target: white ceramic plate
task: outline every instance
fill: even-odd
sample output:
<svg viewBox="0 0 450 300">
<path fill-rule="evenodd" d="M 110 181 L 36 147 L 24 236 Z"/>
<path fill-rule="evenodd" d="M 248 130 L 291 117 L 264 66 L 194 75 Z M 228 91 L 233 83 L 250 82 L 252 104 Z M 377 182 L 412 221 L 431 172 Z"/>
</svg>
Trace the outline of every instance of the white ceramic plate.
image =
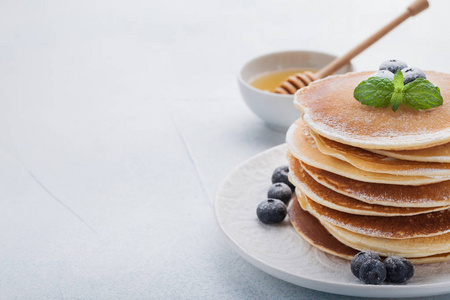
<svg viewBox="0 0 450 300">
<path fill-rule="evenodd" d="M 256 218 L 256 206 L 266 198 L 268 189 L 271 184 L 271 176 L 274 169 L 278 166 L 288 164 L 285 157 L 286 151 L 286 145 L 280 145 L 259 154 L 246 161 L 228 175 L 219 188 L 215 201 L 215 212 L 218 223 L 233 247 L 242 257 L 255 266 L 271 275 L 294 284 L 321 291 L 332 293 L 352 296 L 375 297 L 415 297 L 437 295 L 450 293 L 450 262 L 416 266 L 415 276 L 406 284 L 400 285 L 365 285 L 352 275 L 349 261 L 321 252 L 304 241 L 290 224 L 288 217 L 281 223 L 276 225 L 265 225 Z"/>
</svg>

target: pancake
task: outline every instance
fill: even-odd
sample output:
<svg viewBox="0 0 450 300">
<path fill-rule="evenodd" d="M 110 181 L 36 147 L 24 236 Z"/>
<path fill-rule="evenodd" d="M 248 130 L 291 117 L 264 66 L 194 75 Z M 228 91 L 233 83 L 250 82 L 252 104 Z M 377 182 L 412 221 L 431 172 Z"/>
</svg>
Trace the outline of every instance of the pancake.
<svg viewBox="0 0 450 300">
<path fill-rule="evenodd" d="M 446 206 L 450 205 L 450 181 L 418 186 L 408 186 L 384 184 L 362 182 L 345 177 L 301 163 L 302 168 L 315 180 L 319 183 L 337 192 L 356 199 L 370 204 L 374 204 L 401 207 L 427 207 Z"/>
<path fill-rule="evenodd" d="M 291 205 L 288 212 L 290 221 L 299 234 L 310 244 L 325 252 L 350 260 L 358 253 L 358 251 L 343 244 L 335 238 L 322 226 L 318 220 L 309 213 L 301 208 L 299 203 L 296 198 L 291 200 Z"/>
<path fill-rule="evenodd" d="M 446 210 L 410 216 L 380 217 L 381 216 L 365 216 L 350 214 L 334 210 L 315 202 L 303 194 L 301 201 L 302 208 L 310 213 L 320 221 L 329 223 L 333 225 L 361 235 L 380 238 L 395 239 L 407 239 L 423 237 L 428 237 L 448 234 L 450 239 L 450 210 Z M 447 252 L 450 252 L 449 248 Z"/>
<path fill-rule="evenodd" d="M 299 162 L 295 158 L 291 157 L 289 166 L 290 170 L 289 175 L 289 179 L 297 188 L 300 191 L 313 201 L 332 209 L 351 214 L 379 216 L 401 216 L 414 215 L 448 209 L 450 206 L 425 208 L 420 208 L 398 207 L 379 205 L 369 204 L 344 195 L 336 192 L 323 186 L 317 182 L 302 169 Z M 294 168 L 297 166 L 301 168 Z"/>
<path fill-rule="evenodd" d="M 445 177 L 408 176 L 404 176 L 381 173 L 369 172 L 361 170 L 346 162 L 336 158 L 323 154 L 318 150 L 314 140 L 310 134 L 309 129 L 302 119 L 299 119 L 291 125 L 286 134 L 286 139 L 289 150 L 296 158 L 307 164 L 333 173 L 360 181 L 402 185 L 421 185 L 431 183 L 439 182 L 449 179 Z"/>
<path fill-rule="evenodd" d="M 413 150 L 381 150 L 371 149 L 370 151 L 389 157 L 404 160 L 418 161 L 427 162 L 433 162 L 450 163 L 450 143 L 429 148 Z"/>
<path fill-rule="evenodd" d="M 294 105 L 303 112 L 303 117 L 305 121 L 312 130 L 329 139 L 345 144 L 367 149 L 402 150 L 422 149 L 440 145 L 450 142 L 450 74 L 430 71 L 425 73 L 429 81 L 439 87 L 444 100 L 443 105 L 427 110 L 415 110 L 404 105 L 400 106 L 396 112 L 392 111 L 391 107 L 378 108 L 362 105 L 353 96 L 354 89 L 360 82 L 370 77 L 374 72 L 365 72 L 349 73 L 342 75 L 330 76 L 322 80 L 315 81 L 305 88 L 300 89 L 294 96 Z"/>
<path fill-rule="evenodd" d="M 358 253 L 358 250 L 352 248 L 342 243 L 329 233 L 317 219 L 301 208 L 299 202 L 294 197 L 289 208 L 289 219 L 293 226 L 302 238 L 315 247 L 325 252 L 345 259 L 350 260 Z M 450 253 L 444 253 L 435 255 L 418 258 L 409 258 L 414 264 L 433 263 L 450 260 Z"/>
<path fill-rule="evenodd" d="M 323 221 L 322 224 L 336 239 L 349 246 L 360 251 L 369 250 L 373 251 L 382 256 L 390 256 L 394 255 L 408 258 L 417 257 L 422 257 L 440 254 L 448 254 L 450 251 L 450 233 L 442 235 L 436 236 L 418 238 L 404 239 L 395 239 L 379 238 L 358 234 Z"/>
<path fill-rule="evenodd" d="M 402 160 L 391 158 L 359 148 L 339 143 L 321 136 L 310 129 L 310 134 L 313 137 L 320 152 L 324 154 L 332 156 L 345 161 L 360 169 L 371 172 L 408 176 L 414 175 L 419 176 L 450 176 L 450 163 L 418 162 L 414 161 Z"/>
</svg>

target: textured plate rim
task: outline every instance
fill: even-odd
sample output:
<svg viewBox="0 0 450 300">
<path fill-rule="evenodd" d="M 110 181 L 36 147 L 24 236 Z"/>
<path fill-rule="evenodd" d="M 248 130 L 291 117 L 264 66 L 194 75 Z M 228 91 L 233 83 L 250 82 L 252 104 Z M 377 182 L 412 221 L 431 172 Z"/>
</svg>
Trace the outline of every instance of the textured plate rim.
<svg viewBox="0 0 450 300">
<path fill-rule="evenodd" d="M 293 284 L 323 292 L 348 296 L 389 298 L 394 297 L 418 297 L 442 295 L 450 292 L 450 282 L 433 283 L 409 285 L 373 285 L 355 284 L 340 282 L 332 282 L 324 280 L 319 280 L 293 274 L 268 263 L 262 259 L 256 257 L 235 240 L 232 233 L 228 231 L 225 225 L 220 218 L 221 211 L 218 204 L 222 199 L 222 192 L 225 185 L 233 179 L 240 170 L 250 163 L 277 152 L 281 149 L 287 149 L 287 144 L 281 144 L 257 154 L 246 160 L 231 171 L 222 182 L 219 187 L 214 200 L 214 212 L 216 221 L 231 247 L 243 258 L 251 264 L 261 270 L 275 277 Z"/>
</svg>

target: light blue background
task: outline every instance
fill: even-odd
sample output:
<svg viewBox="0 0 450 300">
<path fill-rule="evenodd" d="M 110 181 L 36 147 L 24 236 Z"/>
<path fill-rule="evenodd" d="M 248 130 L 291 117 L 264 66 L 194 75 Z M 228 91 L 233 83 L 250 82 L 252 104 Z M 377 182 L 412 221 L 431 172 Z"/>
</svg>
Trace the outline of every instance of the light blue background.
<svg viewBox="0 0 450 300">
<path fill-rule="evenodd" d="M 347 297 L 313 291 L 278 280 L 252 266 L 232 251 L 216 224 L 213 213 L 214 195 L 222 179 L 242 161 L 266 149 L 284 142 L 284 134 L 269 130 L 241 101 L 235 77 L 240 66 L 248 59 L 272 51 L 295 49 L 317 50 L 341 55 L 401 12 L 411 1 L 360 1 L 352 0 L 330 1 L 138 1 L 39 1 L 7 1 L 0 3 L 0 241 L 0 296 L 5 299 L 351 299 Z M 435 0 L 428 11 L 404 24 L 353 61 L 358 70 L 375 69 L 382 60 L 396 57 L 427 70 L 450 71 L 448 2 Z M 449 299 L 448 295 L 429 299 Z"/>
</svg>

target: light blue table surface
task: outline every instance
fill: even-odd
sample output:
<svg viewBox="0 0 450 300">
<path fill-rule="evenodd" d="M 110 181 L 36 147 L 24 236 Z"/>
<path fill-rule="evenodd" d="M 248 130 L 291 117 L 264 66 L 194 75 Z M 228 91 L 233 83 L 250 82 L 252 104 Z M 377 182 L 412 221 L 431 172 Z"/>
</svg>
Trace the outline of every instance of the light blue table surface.
<svg viewBox="0 0 450 300">
<path fill-rule="evenodd" d="M 267 52 L 291 49 L 317 50 L 341 55 L 403 10 L 411 1 L 286 1 L 138 1 L 85 1 L 7 1 L 0 3 L 0 263 L 0 299 L 356 299 L 315 291 L 286 283 L 263 272 L 248 263 L 230 248 L 216 223 L 213 211 L 214 196 L 220 183 L 229 172 L 246 159 L 262 151 L 284 142 L 284 133 L 269 130 L 243 103 L 237 89 L 236 72 L 247 59 Z M 375 69 L 382 60 L 396 57 L 426 69 L 450 71 L 448 2 L 435 0 L 428 12 L 406 23 L 354 60 L 357 70 Z M 450 299 L 449 294 L 426 299 Z"/>
</svg>

